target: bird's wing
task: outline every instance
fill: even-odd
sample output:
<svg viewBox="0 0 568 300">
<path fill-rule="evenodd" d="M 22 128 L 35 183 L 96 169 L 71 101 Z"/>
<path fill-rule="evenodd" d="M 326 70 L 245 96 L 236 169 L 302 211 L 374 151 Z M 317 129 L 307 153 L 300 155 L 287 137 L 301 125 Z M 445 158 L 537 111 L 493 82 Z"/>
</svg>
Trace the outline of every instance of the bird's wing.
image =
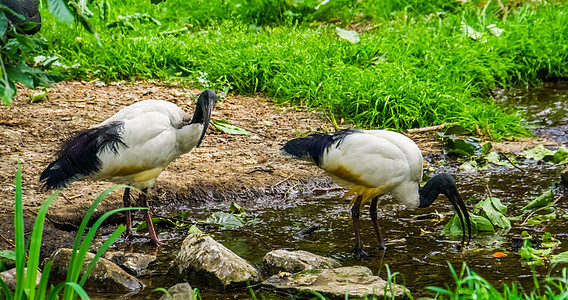
<svg viewBox="0 0 568 300">
<path fill-rule="evenodd" d="M 422 179 L 423 169 L 423 157 L 421 152 L 416 143 L 409 138 L 402 134 L 396 132 L 384 130 L 365 130 L 364 132 L 371 135 L 382 138 L 386 140 L 397 147 L 404 155 L 408 161 L 411 178 L 414 181 L 420 183 Z"/>
<path fill-rule="evenodd" d="M 138 119 L 142 115 L 148 113 L 159 113 L 168 117 L 170 123 L 173 127 L 180 128 L 184 122 L 186 124 L 191 117 L 175 104 L 167 101 L 159 100 L 144 100 L 125 107 L 115 114 L 106 120 L 98 124 L 91 126 L 92 127 L 99 127 L 113 122 Z"/>
<path fill-rule="evenodd" d="M 102 163 L 101 171 L 91 177 L 96 180 L 106 180 L 118 183 L 123 183 L 143 188 L 154 183 L 153 182 L 169 163 L 184 153 L 179 150 L 176 139 L 176 129 L 171 125 L 169 117 L 165 114 L 153 111 L 140 114 L 136 117 L 124 120 L 124 126 L 121 136 L 121 140 L 126 146 L 120 149 L 115 153 L 108 151 L 101 151 L 98 156 Z"/>
<path fill-rule="evenodd" d="M 328 151 L 324 154 L 322 168 L 335 176 L 358 185 L 370 188 L 381 188 L 381 190 L 388 192 L 393 187 L 408 179 L 408 175 L 411 170 L 411 165 L 406 155 L 396 144 L 385 138 L 371 134 L 360 132 L 356 132 L 348 135 L 340 142 L 329 147 Z"/>
</svg>

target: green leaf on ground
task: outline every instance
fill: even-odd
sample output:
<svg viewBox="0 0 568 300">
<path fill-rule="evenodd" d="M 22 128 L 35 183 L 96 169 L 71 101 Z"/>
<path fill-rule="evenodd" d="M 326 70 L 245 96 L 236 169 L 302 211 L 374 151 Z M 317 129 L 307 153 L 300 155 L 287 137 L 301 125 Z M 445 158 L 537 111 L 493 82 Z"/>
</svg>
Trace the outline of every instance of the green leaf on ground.
<svg viewBox="0 0 568 300">
<path fill-rule="evenodd" d="M 221 120 L 213 120 L 212 122 L 215 128 L 225 133 L 235 135 L 249 135 L 252 133 L 251 132 L 233 125 L 229 124 L 227 120 L 223 119 L 219 119 Z"/>
<path fill-rule="evenodd" d="M 559 254 L 555 255 L 552 256 L 551 260 L 551 264 L 566 263 L 568 263 L 568 251 L 566 251 Z"/>
<path fill-rule="evenodd" d="M 219 211 L 211 214 L 205 221 L 205 223 L 213 225 L 219 227 L 229 229 L 239 228 L 247 223 L 241 218 L 233 214 Z"/>
<path fill-rule="evenodd" d="M 527 211 L 535 210 L 539 208 L 544 207 L 548 205 L 553 202 L 553 197 L 554 195 L 552 189 L 551 189 L 546 192 L 542 194 L 522 208 L 522 210 L 526 212 Z"/>
<path fill-rule="evenodd" d="M 188 233 L 191 234 L 201 234 L 204 232 L 200 230 L 196 225 L 193 225 L 189 228 Z"/>
<path fill-rule="evenodd" d="M 530 219 L 526 221 L 528 225 L 535 226 L 533 225 L 538 225 L 542 223 L 547 222 L 551 220 L 556 219 L 556 212 L 552 212 L 552 213 L 541 215 L 533 215 Z"/>
<path fill-rule="evenodd" d="M 493 225 L 487 218 L 471 213 L 469 213 L 471 221 L 471 226 L 472 234 L 475 234 L 479 232 L 490 232 L 495 230 Z M 442 234 L 452 236 L 461 236 L 463 233 L 462 228 L 461 221 L 456 214 L 445 226 L 442 231 Z M 467 227 L 466 232 L 467 234 Z"/>
<path fill-rule="evenodd" d="M 555 238 L 554 238 L 550 232 L 545 232 L 542 237 L 541 247 L 546 248 L 555 248 L 561 244 L 561 242 Z"/>
<path fill-rule="evenodd" d="M 529 159 L 537 160 L 541 160 L 546 156 L 553 156 L 555 153 L 555 151 L 547 149 L 542 145 L 538 145 L 532 149 L 528 149 L 522 152 L 521 151 L 521 155 Z"/>
<path fill-rule="evenodd" d="M 474 206 L 480 208 L 485 215 L 492 224 L 501 228 L 510 228 L 511 226 L 509 219 L 505 215 L 507 211 L 507 207 L 501 203 L 499 198 L 490 197 L 485 199 L 481 201 Z"/>
</svg>

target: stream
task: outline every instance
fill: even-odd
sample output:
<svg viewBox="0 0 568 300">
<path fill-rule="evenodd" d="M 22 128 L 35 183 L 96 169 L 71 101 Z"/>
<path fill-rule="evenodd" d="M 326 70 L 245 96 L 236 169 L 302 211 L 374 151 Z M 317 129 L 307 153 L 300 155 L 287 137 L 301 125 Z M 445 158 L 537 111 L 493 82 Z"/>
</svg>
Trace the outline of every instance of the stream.
<svg viewBox="0 0 568 300">
<path fill-rule="evenodd" d="M 405 209 L 384 198 L 379 206 L 378 215 L 387 247 L 386 251 L 378 251 L 376 237 L 371 225 L 367 205 L 361 209 L 361 230 L 363 245 L 369 256 L 361 261 L 354 259 L 349 251 L 355 246 L 348 201 L 341 200 L 342 192 L 302 193 L 292 187 L 286 198 L 272 201 L 261 199 L 257 205 L 253 199 L 242 205 L 247 217 L 256 218 L 257 222 L 235 230 L 222 230 L 211 228 L 207 233 L 237 254 L 262 268 L 262 257 L 272 249 L 303 250 L 337 259 L 345 266 L 364 265 L 383 278 L 387 277 L 386 264 L 392 272 L 398 272 L 397 283 L 402 283 L 412 292 L 414 297 L 435 295 L 426 286 L 444 287 L 454 282 L 448 268 L 448 262 L 459 270 L 463 262 L 499 290 L 503 283 L 519 282 L 527 292 L 533 288 L 533 274 L 530 267 L 523 264 L 513 242 L 525 230 L 534 236 L 541 237 L 544 232 L 549 232 L 562 242 L 555 254 L 568 250 L 568 226 L 564 219 L 568 213 L 568 206 L 563 188 L 558 184 L 563 166 L 527 160 L 518 165 L 524 172 L 516 168 L 493 166 L 484 171 L 468 172 L 459 170 L 455 160 L 442 158 L 447 164 L 443 167 L 436 167 L 436 172 L 448 172 L 455 177 L 459 190 L 469 209 L 478 201 L 490 196 L 499 198 L 508 208 L 507 216 L 520 216 L 521 208 L 537 196 L 552 188 L 556 197 L 562 197 L 558 203 L 557 219 L 531 226 L 513 220 L 512 229 L 474 235 L 470 245 L 464 252 L 456 250 L 461 237 L 448 237 L 441 234 L 442 229 L 455 213 L 446 197 L 440 197 L 431 207 L 424 209 Z M 526 120 L 534 134 L 564 143 L 568 143 L 568 137 L 565 133 L 568 125 L 568 82 L 548 83 L 540 89 L 513 89 L 497 95 L 495 101 L 504 107 L 516 107 L 526 113 Z M 172 280 L 166 274 L 178 248 L 187 234 L 171 229 L 158 228 L 159 232 L 168 231 L 161 237 L 167 244 L 157 250 L 141 245 L 128 246 L 119 243 L 117 249 L 157 254 L 159 262 L 151 274 L 138 278 L 148 286 L 140 294 L 123 296 L 119 299 L 145 299 L 152 289 L 172 286 Z M 251 299 L 251 294 L 247 288 L 222 293 L 199 287 L 202 299 Z M 227 211 L 230 203 L 215 203 L 199 207 L 177 207 L 176 210 L 188 210 L 194 220 L 203 220 L 215 210 Z M 251 287 L 258 298 L 287 299 L 294 295 L 279 294 L 256 285 Z M 535 275 L 542 279 L 549 271 L 549 264 L 535 267 Z M 92 299 L 117 299 L 111 295 L 89 293 Z M 318 228 L 310 234 L 299 237 L 298 232 L 314 225 Z M 435 166 L 439 157 L 426 156 L 425 160 Z M 505 252 L 507 256 L 499 258 L 492 256 L 496 252 Z M 161 293 L 151 293 L 150 299 L 158 299 Z M 563 266 L 558 266 L 551 273 L 559 272 Z M 167 209 L 157 214 L 168 214 Z M 435 175 L 427 172 L 426 176 Z"/>
</svg>

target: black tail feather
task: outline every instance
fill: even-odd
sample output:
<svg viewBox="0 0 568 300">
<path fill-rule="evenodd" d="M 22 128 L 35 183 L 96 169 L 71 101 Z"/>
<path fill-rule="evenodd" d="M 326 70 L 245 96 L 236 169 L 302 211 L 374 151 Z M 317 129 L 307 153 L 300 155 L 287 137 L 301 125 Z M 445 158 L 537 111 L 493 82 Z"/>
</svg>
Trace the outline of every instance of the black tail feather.
<svg viewBox="0 0 568 300">
<path fill-rule="evenodd" d="M 121 138 L 124 122 L 114 122 L 107 125 L 74 132 L 71 137 L 64 142 L 56 155 L 56 160 L 49 164 L 47 168 L 43 171 L 40 177 L 40 181 L 43 181 L 43 187 L 47 190 L 64 188 L 81 177 L 90 175 L 100 170 L 102 163 L 96 154 L 102 151 L 111 151 L 116 154 L 119 146 L 126 146 Z"/>
<path fill-rule="evenodd" d="M 332 133 L 316 133 L 303 138 L 294 139 L 287 142 L 282 149 L 286 153 L 299 158 L 305 158 L 313 160 L 316 165 L 321 166 L 321 159 L 325 151 L 332 145 L 336 143 L 340 143 L 344 137 L 358 131 L 357 129 L 347 129 Z"/>
</svg>

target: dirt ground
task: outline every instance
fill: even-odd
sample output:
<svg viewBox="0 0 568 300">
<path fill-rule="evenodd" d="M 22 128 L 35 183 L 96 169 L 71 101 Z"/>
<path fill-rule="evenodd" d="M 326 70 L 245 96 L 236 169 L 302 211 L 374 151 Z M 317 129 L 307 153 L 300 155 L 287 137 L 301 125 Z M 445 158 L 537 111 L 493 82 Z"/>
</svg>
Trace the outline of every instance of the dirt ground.
<svg viewBox="0 0 568 300">
<path fill-rule="evenodd" d="M 280 149 L 286 141 L 308 131 L 334 130 L 333 126 L 322 113 L 305 109 L 275 106 L 269 99 L 259 96 L 247 97 L 229 95 L 215 106 L 212 119 L 226 119 L 230 123 L 252 132 L 249 136 L 229 135 L 210 128 L 200 147 L 174 161 L 160 176 L 151 192 L 156 201 L 151 204 L 154 209 L 165 204 L 180 203 L 191 207 L 191 202 L 224 201 L 230 200 L 253 201 L 267 199 L 298 181 L 303 182 L 325 177 L 318 168 L 281 156 Z M 192 114 L 200 90 L 189 90 L 180 86 L 146 82 L 105 84 L 100 82 L 75 82 L 60 83 L 49 89 L 49 100 L 37 103 L 29 103 L 29 96 L 33 91 L 20 87 L 12 107 L 0 106 L 0 216 L 13 212 L 14 184 L 17 160 L 22 161 L 23 175 L 23 196 L 28 215 L 32 217 L 49 193 L 40 189 L 39 175 L 51 161 L 60 143 L 70 132 L 87 128 L 106 119 L 122 108 L 135 102 L 148 99 L 158 99 L 171 101 Z M 100 192 L 112 184 L 84 181 L 74 183 L 53 202 L 48 213 L 48 220 L 59 230 L 73 230 L 81 220 L 85 211 Z M 442 154 L 442 148 L 432 133 L 410 135 L 425 154 Z M 550 141 L 531 139 L 515 142 L 493 144 L 495 150 L 506 152 L 515 152 L 535 143 L 550 144 Z M 120 191 L 102 203 L 100 213 L 121 206 Z M 10 232 L 12 225 L 8 216 L 0 227 L 0 232 Z M 7 248 L 9 238 L 1 235 L 0 248 Z M 55 234 L 57 239 L 68 239 L 66 234 Z M 347 123 L 340 127 L 350 127 Z"/>
</svg>

